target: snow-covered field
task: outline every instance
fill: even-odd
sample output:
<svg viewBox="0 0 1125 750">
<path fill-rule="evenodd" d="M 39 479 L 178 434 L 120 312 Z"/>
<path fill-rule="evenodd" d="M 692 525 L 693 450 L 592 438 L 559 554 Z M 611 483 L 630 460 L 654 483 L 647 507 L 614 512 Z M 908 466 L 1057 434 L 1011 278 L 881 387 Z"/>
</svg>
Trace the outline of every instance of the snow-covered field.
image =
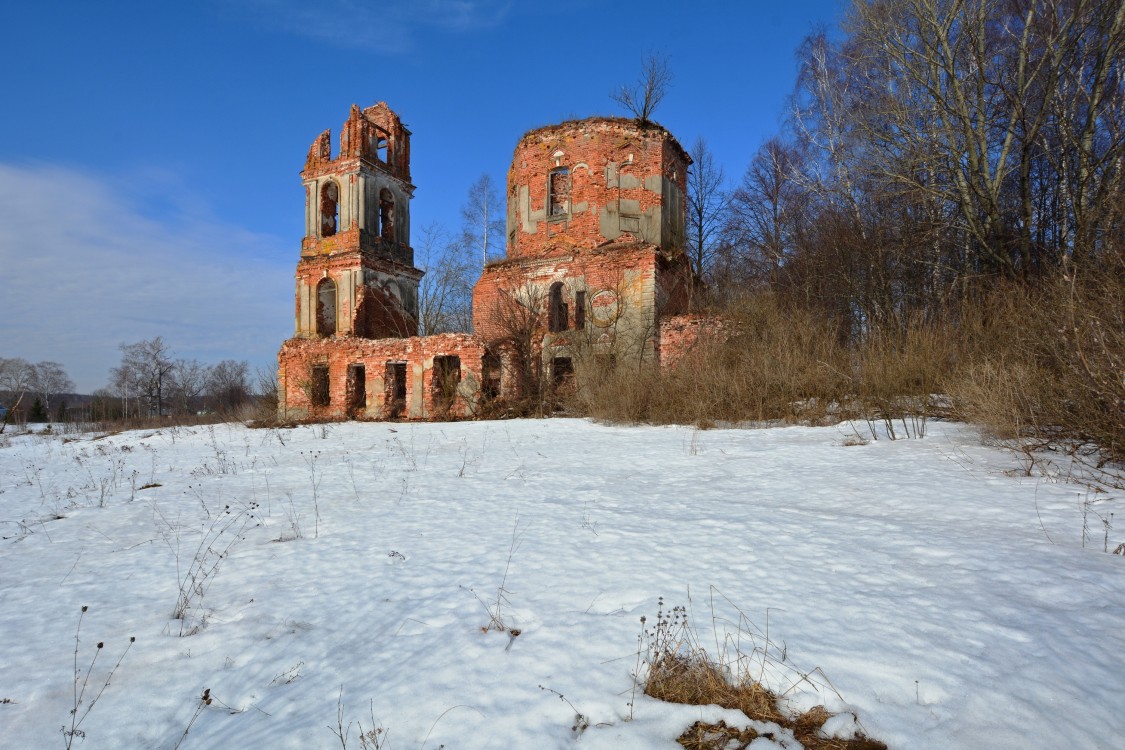
<svg viewBox="0 0 1125 750">
<path fill-rule="evenodd" d="M 83 605 L 78 661 L 80 686 L 102 641 L 78 714 L 81 718 L 130 641 L 136 639 L 79 729 L 75 748 L 206 748 L 339 748 L 336 720 L 382 725 L 384 748 L 676 748 L 674 738 L 692 721 L 734 713 L 662 704 L 639 694 L 630 709 L 641 615 L 653 622 L 658 600 L 687 606 L 704 645 L 736 632 L 742 612 L 742 648 L 751 658 L 769 635 L 768 680 L 805 709 L 818 702 L 857 714 L 865 732 L 895 748 L 1121 748 L 1125 739 L 1125 558 L 1103 553 L 1103 522 L 1121 500 L 1047 478 L 1022 476 L 1015 456 L 983 446 L 973 428 L 932 423 L 927 438 L 848 445 L 849 427 L 695 431 L 689 428 L 609 427 L 575 419 L 445 424 L 353 424 L 256 431 L 235 425 L 126 433 L 102 438 L 20 435 L 0 439 L 0 747 L 63 748 L 75 698 L 75 631 Z M 507 592 L 499 615 L 519 636 L 482 631 L 502 584 Z M 1125 540 L 1125 513 L 1109 533 L 1110 548 Z M 184 620 L 173 619 L 182 590 L 188 597 Z M 576 737 L 575 710 L 591 725 Z M 360 747 L 353 724 L 347 746 Z"/>
</svg>

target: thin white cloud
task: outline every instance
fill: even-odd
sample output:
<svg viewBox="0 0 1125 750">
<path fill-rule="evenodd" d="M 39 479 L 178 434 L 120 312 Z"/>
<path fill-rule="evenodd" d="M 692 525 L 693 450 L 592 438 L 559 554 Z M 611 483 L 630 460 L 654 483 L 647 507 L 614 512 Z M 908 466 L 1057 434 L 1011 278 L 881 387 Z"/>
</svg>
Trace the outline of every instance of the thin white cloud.
<svg viewBox="0 0 1125 750">
<path fill-rule="evenodd" d="M 147 216 L 114 184 L 74 170 L 52 165 L 0 165 L 0 346 L 0 356 L 62 362 L 82 392 L 105 386 L 109 369 L 120 361 L 118 345 L 162 335 L 179 356 L 212 362 L 227 358 L 246 359 L 255 365 L 269 365 L 281 341 L 292 333 L 292 272 L 295 255 L 285 242 L 217 222 L 197 219 L 156 220 Z"/>
<path fill-rule="evenodd" d="M 507 16 L 512 4 L 511 0 L 421 0 L 401 2 L 366 2 L 362 0 L 322 0 L 316 3 L 308 3 L 303 0 L 222 0 L 225 6 L 236 13 L 250 15 L 254 22 L 265 27 L 309 38 L 332 46 L 367 49 L 385 54 L 402 54 L 413 50 L 416 35 L 428 29 L 438 28 L 456 32 L 468 32 L 497 25 Z"/>
</svg>

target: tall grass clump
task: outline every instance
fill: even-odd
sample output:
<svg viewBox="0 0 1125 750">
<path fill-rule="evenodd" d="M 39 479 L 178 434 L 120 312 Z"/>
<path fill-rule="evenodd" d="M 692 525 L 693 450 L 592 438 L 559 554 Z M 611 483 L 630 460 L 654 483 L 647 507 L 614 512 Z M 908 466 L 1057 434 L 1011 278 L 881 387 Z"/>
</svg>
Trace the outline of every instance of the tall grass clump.
<svg viewBox="0 0 1125 750">
<path fill-rule="evenodd" d="M 712 627 L 715 631 L 714 649 L 705 648 L 685 606 L 666 608 L 661 598 L 655 622 L 650 625 L 641 617 L 642 631 L 639 637 L 639 655 L 644 665 L 636 670 L 645 694 L 662 701 L 692 705 L 715 705 L 740 711 L 753 721 L 768 723 L 741 727 L 698 721 L 686 729 L 676 741 L 690 750 L 727 750 L 748 748 L 759 736 L 788 746 L 785 736 L 789 734 L 808 750 L 886 750 L 886 744 L 866 737 L 853 713 L 850 736 L 830 736 L 823 729 L 832 715 L 822 704 L 800 712 L 787 705 L 790 692 L 801 689 L 838 694 L 818 668 L 808 673 L 792 665 L 784 651 L 756 629 L 739 609 L 735 621 L 719 617 L 712 602 Z M 779 690 L 770 686 L 776 683 L 788 686 Z"/>
<path fill-rule="evenodd" d="M 945 400 L 941 394 L 958 358 L 958 341 L 953 327 L 948 324 L 936 324 L 917 319 L 900 326 L 888 326 L 869 332 L 854 346 L 852 375 L 849 390 L 850 406 L 867 422 L 872 438 L 877 439 L 880 433 L 876 426 L 881 425 L 885 434 L 892 439 L 900 437 L 924 438 L 928 418 L 945 413 Z"/>
<path fill-rule="evenodd" d="M 839 344 L 836 326 L 806 310 L 785 308 L 771 295 L 762 295 L 739 303 L 721 313 L 722 327 L 717 335 L 704 338 L 673 366 L 662 369 L 648 363 L 618 366 L 596 378 L 584 378 L 580 367 L 579 405 L 592 417 L 613 421 L 710 424 L 721 421 L 817 421 L 842 400 L 847 391 L 849 365 L 847 349 Z"/>
</svg>

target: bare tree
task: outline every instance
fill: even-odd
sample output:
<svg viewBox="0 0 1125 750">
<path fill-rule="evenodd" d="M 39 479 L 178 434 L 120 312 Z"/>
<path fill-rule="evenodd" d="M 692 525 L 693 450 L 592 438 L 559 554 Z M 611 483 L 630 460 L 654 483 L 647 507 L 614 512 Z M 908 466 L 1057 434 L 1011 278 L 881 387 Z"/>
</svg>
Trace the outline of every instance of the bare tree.
<svg viewBox="0 0 1125 750">
<path fill-rule="evenodd" d="M 1066 211 L 1058 220 L 1068 231 L 1059 235 L 1073 247 L 1072 258 L 1079 262 L 1088 261 L 1122 231 L 1125 184 L 1125 63 L 1125 3 L 1071 0 L 1073 20 L 1068 41 L 1058 58 L 1060 63 L 1057 85 L 1049 101 L 1042 152 L 1052 163 L 1053 178 L 1057 174 L 1060 202 Z M 1043 24 L 1047 25 L 1050 14 L 1041 14 Z"/>
<path fill-rule="evenodd" d="M 164 414 L 166 397 L 175 363 L 171 358 L 171 351 L 160 336 L 155 338 L 134 343 L 121 345 L 122 357 L 120 366 L 113 369 L 111 374 L 114 387 L 127 400 L 134 396 L 143 400 L 149 416 L 159 416 Z"/>
<path fill-rule="evenodd" d="M 851 219 L 855 227 L 863 227 L 862 191 L 857 172 L 862 163 L 860 138 L 856 138 L 852 102 L 863 99 L 863 95 L 856 92 L 858 85 L 849 71 L 847 58 L 824 32 L 808 36 L 797 52 L 799 71 L 789 124 L 804 151 L 812 155 L 809 168 L 802 176 L 808 190 L 815 193 L 821 201 L 832 205 L 835 211 Z"/>
<path fill-rule="evenodd" d="M 851 3 L 839 39 L 815 33 L 799 49 L 800 71 L 789 122 L 798 168 L 790 172 L 801 192 L 796 233 L 789 238 L 758 221 L 756 260 L 780 259 L 782 281 L 857 335 L 919 316 L 932 322 L 976 301 L 1004 277 L 1028 280 L 1060 268 L 1089 275 L 1102 274 L 1125 218 L 1125 3 L 1082 0 L 866 0 Z M 753 205 L 760 208 L 770 205 L 765 173 L 753 166 L 759 194 Z"/>
<path fill-rule="evenodd" d="M 278 401 L 278 370 L 272 367 L 268 368 L 257 367 L 255 371 L 255 395 L 259 400 L 264 410 L 270 414 L 276 413 Z"/>
<path fill-rule="evenodd" d="M 421 234 L 422 240 L 415 253 L 416 263 L 426 273 L 419 286 L 418 299 L 419 333 L 424 336 L 447 332 L 471 330 L 472 289 L 476 268 L 458 241 L 451 240 L 446 229 L 436 222 L 423 227 Z"/>
<path fill-rule="evenodd" d="M 202 396 L 206 388 L 209 372 L 208 366 L 196 360 L 177 359 L 175 363 L 171 374 L 170 401 L 174 401 L 177 409 L 183 413 L 191 413 L 197 409 Z"/>
<path fill-rule="evenodd" d="M 651 116 L 666 94 L 674 78 L 665 55 L 650 54 L 642 59 L 640 76 L 633 84 L 623 84 L 616 90 L 610 93 L 610 98 L 622 106 L 642 124 L 652 123 Z"/>
<path fill-rule="evenodd" d="M 0 395 L 8 400 L 7 409 L 3 419 L 0 423 L 0 434 L 4 431 L 8 423 L 16 418 L 17 411 L 25 395 L 32 387 L 33 368 L 27 361 L 21 358 L 0 358 Z"/>
<path fill-rule="evenodd" d="M 544 385 L 541 374 L 542 337 L 547 325 L 547 299 L 542 288 L 527 280 L 509 287 L 500 289 L 489 315 L 488 330 L 485 334 L 490 350 L 507 353 L 509 375 L 516 380 L 511 392 L 530 410 L 540 409 L 544 393 Z"/>
<path fill-rule="evenodd" d="M 711 259 L 716 249 L 723 223 L 727 200 L 724 190 L 724 172 L 721 165 L 717 165 L 705 139 L 701 137 L 694 142 L 690 152 L 692 163 L 688 170 L 687 181 L 688 192 L 687 199 L 688 216 L 687 227 L 689 254 L 696 277 L 702 279 L 709 268 Z"/>
<path fill-rule="evenodd" d="M 56 362 L 44 361 L 29 366 L 29 386 L 38 396 L 46 413 L 50 413 L 52 397 L 72 391 L 75 387 L 73 382 L 66 373 L 62 365 Z"/>
<path fill-rule="evenodd" d="M 506 221 L 502 202 L 489 174 L 482 174 L 470 188 L 461 210 L 462 218 L 462 244 L 466 252 L 481 258 L 481 266 L 487 265 L 490 258 L 502 255 L 504 246 L 504 234 Z"/>
<path fill-rule="evenodd" d="M 874 0 L 854 3 L 848 24 L 847 67 L 862 97 L 851 102 L 852 119 L 866 147 L 862 155 L 871 175 L 892 191 L 923 196 L 951 207 L 964 261 L 963 275 L 1026 275 L 1034 265 L 1037 240 L 1055 244 L 1061 255 L 1078 260 L 1093 252 L 1104 232 L 1080 226 L 1112 191 L 1123 151 L 1120 128 L 1121 61 L 1125 54 L 1125 4 L 1078 0 L 1025 0 L 1003 3 L 980 0 Z M 1048 216 L 1048 224 L 1066 223 L 1065 233 L 1053 236 L 1054 228 L 1036 226 Z M 1065 207 L 1062 215 L 1036 209 L 1057 203 Z"/>
<path fill-rule="evenodd" d="M 728 219 L 725 229 L 747 275 L 777 285 L 782 264 L 796 251 L 795 242 L 796 224 L 804 209 L 803 193 L 798 182 L 795 150 L 777 139 L 770 139 L 760 148 L 749 165 L 740 185 L 731 195 Z"/>
<path fill-rule="evenodd" d="M 209 369 L 206 384 L 206 390 L 208 401 L 217 412 L 229 414 L 247 402 L 251 396 L 251 387 L 249 381 L 249 364 L 245 361 L 223 360 Z"/>
</svg>

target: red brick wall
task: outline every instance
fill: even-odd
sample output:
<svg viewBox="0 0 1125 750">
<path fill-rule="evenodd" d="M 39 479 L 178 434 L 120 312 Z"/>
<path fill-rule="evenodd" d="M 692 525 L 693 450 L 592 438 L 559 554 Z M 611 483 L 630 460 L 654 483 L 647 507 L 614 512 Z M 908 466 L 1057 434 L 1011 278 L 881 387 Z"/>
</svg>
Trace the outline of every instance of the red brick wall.
<svg viewBox="0 0 1125 750">
<path fill-rule="evenodd" d="M 360 293 L 355 316 L 355 335 L 370 338 L 398 338 L 416 335 L 418 331 L 418 321 L 405 311 L 394 297 L 383 290 L 365 286 Z"/>
<path fill-rule="evenodd" d="M 342 419 L 349 418 L 347 377 L 349 365 L 364 365 L 366 404 L 353 415 L 360 419 L 384 418 L 384 376 L 388 362 L 405 362 L 407 366 L 407 418 L 424 419 L 446 416 L 464 417 L 473 415 L 478 407 L 475 395 L 460 392 L 448 416 L 435 407 L 432 361 L 436 355 L 454 355 L 460 358 L 463 391 L 474 391 L 473 384 L 482 381 L 482 363 L 486 350 L 479 340 L 468 334 L 441 334 L 435 336 L 398 339 L 291 339 L 284 343 L 279 354 L 279 414 L 283 419 L 302 418 Z M 329 403 L 327 407 L 313 407 L 310 402 L 311 367 L 322 364 L 329 367 Z"/>
<path fill-rule="evenodd" d="M 729 335 L 729 327 L 724 319 L 718 317 L 699 314 L 690 314 L 661 318 L 658 332 L 658 359 L 662 367 L 672 366 L 695 346 L 710 341 L 721 341 Z"/>
<path fill-rule="evenodd" d="M 595 297 L 603 292 L 610 292 L 635 309 L 639 306 L 646 307 L 651 315 L 653 301 L 650 289 L 644 287 L 645 282 L 653 283 L 659 251 L 651 246 L 613 246 L 595 249 L 572 248 L 570 255 L 553 257 L 548 261 L 527 262 L 519 258 L 492 264 L 483 272 L 474 289 L 473 298 L 474 332 L 486 341 L 504 338 L 505 311 L 510 307 L 513 293 L 519 293 L 529 286 L 535 290 L 534 300 L 538 303 L 540 336 L 547 333 L 547 299 L 549 287 L 556 281 L 564 281 L 564 301 L 568 305 L 566 329 L 573 330 L 576 326 L 577 307 L 575 293 L 577 284 L 586 294 L 586 326 L 596 326 Z"/>
<path fill-rule="evenodd" d="M 570 246 L 593 248 L 606 242 L 599 225 L 601 208 L 622 200 L 638 202 L 642 213 L 663 201 L 661 193 L 644 188 L 644 178 L 665 176 L 679 185 L 681 195 L 686 195 L 686 172 L 690 159 L 671 135 L 658 126 L 642 127 L 632 120 L 617 118 L 591 118 L 538 129 L 526 134 L 517 145 L 507 179 L 510 216 L 521 187 L 527 187 L 531 212 L 543 212 L 544 219 L 534 222 L 533 233 L 523 232 L 519 209 L 514 222 L 509 225 L 508 257 L 539 257 L 564 252 Z M 560 167 L 568 168 L 570 176 L 570 212 L 565 218 L 550 220 L 547 215 L 548 182 L 551 171 Z M 607 185 L 607 167 L 613 162 L 617 173 L 637 178 L 639 185 L 622 189 L 615 178 L 612 186 Z M 685 205 L 666 207 L 684 213 Z M 627 235 L 617 239 L 627 241 L 632 238 Z"/>
</svg>

